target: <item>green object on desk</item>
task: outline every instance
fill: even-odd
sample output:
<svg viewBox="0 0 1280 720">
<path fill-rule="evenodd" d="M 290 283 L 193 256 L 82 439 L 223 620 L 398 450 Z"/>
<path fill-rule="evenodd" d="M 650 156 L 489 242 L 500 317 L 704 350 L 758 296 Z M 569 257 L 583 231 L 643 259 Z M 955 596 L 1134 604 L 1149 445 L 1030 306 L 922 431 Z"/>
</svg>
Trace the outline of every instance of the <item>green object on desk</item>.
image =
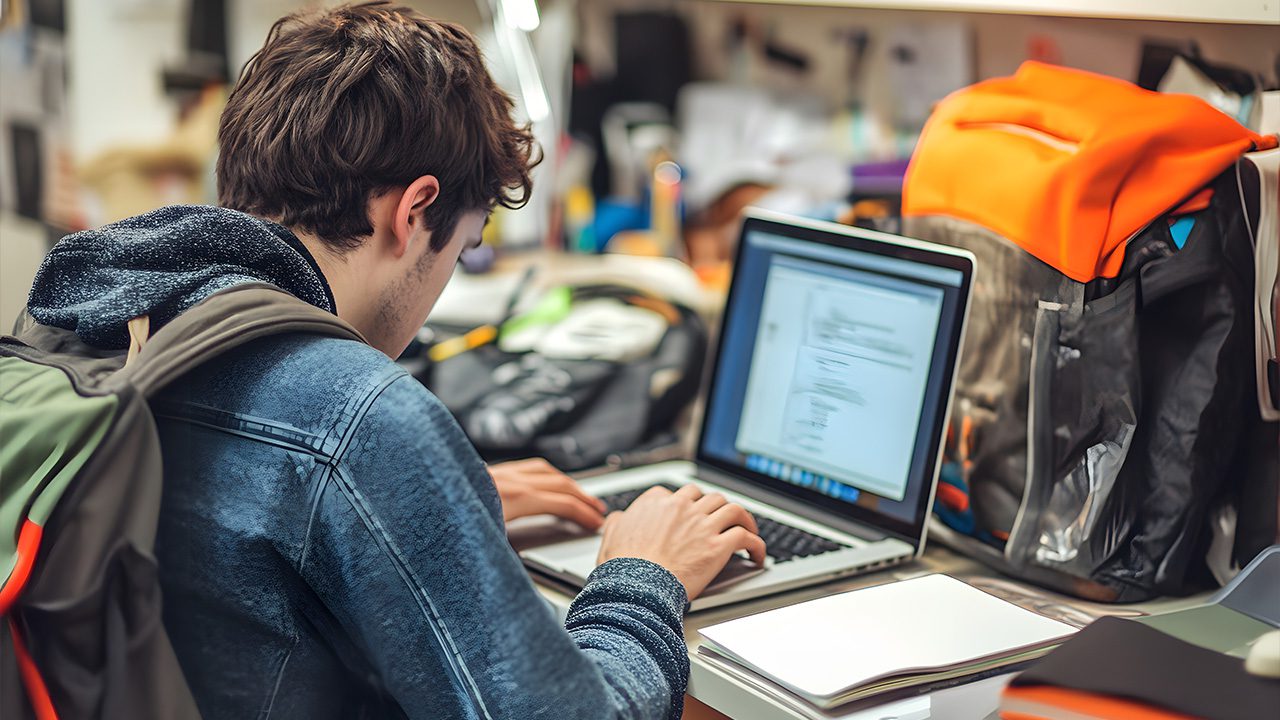
<svg viewBox="0 0 1280 720">
<path fill-rule="evenodd" d="M 1248 652 L 1249 644 L 1273 628 L 1267 624 L 1218 604 L 1209 604 L 1171 613 L 1137 618 L 1136 621 L 1189 643 L 1208 649 L 1243 658 Z"/>
<path fill-rule="evenodd" d="M 1242 658 L 1248 655 L 1251 645 L 1258 637 L 1280 626 L 1280 610 L 1274 601 L 1280 594 L 1280 545 L 1273 545 L 1260 553 L 1225 586 L 1218 591 L 1205 604 L 1188 609 L 1138 618 L 1138 622 L 1194 645 Z"/>
<path fill-rule="evenodd" d="M 572 288 L 568 286 L 560 286 L 550 289 L 537 304 L 527 312 L 511 318 L 501 325 L 501 334 L 505 335 L 519 332 L 540 325 L 549 325 L 557 323 L 564 319 L 571 311 L 573 296 Z"/>
<path fill-rule="evenodd" d="M 535 268 L 531 266 L 525 270 L 519 282 L 509 298 L 503 313 L 503 320 L 496 324 L 486 324 L 479 326 L 460 336 L 436 343 L 428 350 L 427 357 L 433 362 L 442 362 L 461 354 L 495 341 L 499 338 L 502 328 L 512 317 L 513 310 L 535 273 Z"/>
</svg>

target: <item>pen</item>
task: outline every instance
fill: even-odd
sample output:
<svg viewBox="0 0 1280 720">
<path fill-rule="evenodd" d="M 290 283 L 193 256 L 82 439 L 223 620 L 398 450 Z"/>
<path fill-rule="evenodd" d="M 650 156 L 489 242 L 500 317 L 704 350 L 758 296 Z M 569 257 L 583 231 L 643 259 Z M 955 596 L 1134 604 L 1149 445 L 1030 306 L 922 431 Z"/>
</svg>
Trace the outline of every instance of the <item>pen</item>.
<svg viewBox="0 0 1280 720">
<path fill-rule="evenodd" d="M 428 353 L 428 358 L 433 362 L 441 362 L 465 352 L 486 344 L 495 340 L 498 334 L 497 326 L 486 324 L 473 329 L 460 336 L 443 341 L 431 347 Z"/>
<path fill-rule="evenodd" d="M 526 270 L 512 293 L 504 309 L 502 320 L 498 323 L 481 325 L 460 336 L 439 342 L 430 348 L 427 354 L 431 362 L 441 362 L 496 340 L 499 334 L 499 327 L 511 318 L 519 299 L 523 294 L 535 272 L 534 266 L 530 266 Z"/>
</svg>

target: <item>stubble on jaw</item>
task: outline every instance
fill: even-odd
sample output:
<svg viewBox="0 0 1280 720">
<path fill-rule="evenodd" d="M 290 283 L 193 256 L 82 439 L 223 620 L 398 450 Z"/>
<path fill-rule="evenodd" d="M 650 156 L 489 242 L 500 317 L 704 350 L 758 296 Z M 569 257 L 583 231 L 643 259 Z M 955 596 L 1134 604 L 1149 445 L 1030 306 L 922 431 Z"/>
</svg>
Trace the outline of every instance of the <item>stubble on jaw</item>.
<svg viewBox="0 0 1280 720">
<path fill-rule="evenodd" d="M 375 323 L 376 331 L 381 338 L 392 338 L 404 328 L 406 316 L 413 311 L 411 299 L 418 296 L 418 292 L 438 254 L 427 248 L 416 260 L 412 269 L 383 292 L 379 302 Z"/>
</svg>

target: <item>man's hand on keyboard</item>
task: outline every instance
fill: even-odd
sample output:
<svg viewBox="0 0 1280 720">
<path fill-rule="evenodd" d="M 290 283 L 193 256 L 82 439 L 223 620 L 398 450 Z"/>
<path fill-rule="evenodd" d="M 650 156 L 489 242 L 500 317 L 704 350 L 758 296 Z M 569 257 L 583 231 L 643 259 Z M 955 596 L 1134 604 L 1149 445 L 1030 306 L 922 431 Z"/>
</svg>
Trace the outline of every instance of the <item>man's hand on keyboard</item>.
<svg viewBox="0 0 1280 720">
<path fill-rule="evenodd" d="M 766 549 L 753 516 L 740 506 L 730 503 L 719 493 L 704 494 L 691 483 L 674 492 L 661 487 L 649 488 L 624 511 L 611 513 L 605 521 L 598 563 L 621 557 L 634 557 L 649 560 L 666 568 L 682 582 L 689 600 L 697 597 L 724 567 L 732 554 L 745 549 L 755 563 L 765 563 Z"/>
<path fill-rule="evenodd" d="M 487 466 L 500 497 L 505 521 L 510 521 L 516 518 L 544 514 L 549 514 L 572 521 L 590 530 L 599 529 L 604 521 L 604 503 L 584 492 L 576 482 L 543 459 L 528 459 Z"/>
</svg>

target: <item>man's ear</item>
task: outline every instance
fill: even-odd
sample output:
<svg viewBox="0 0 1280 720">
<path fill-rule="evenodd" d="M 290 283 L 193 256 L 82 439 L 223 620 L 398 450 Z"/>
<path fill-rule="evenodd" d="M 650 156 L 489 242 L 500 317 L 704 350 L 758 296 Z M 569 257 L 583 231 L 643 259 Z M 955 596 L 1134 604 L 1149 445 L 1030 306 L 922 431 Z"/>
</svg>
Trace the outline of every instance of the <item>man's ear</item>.
<svg viewBox="0 0 1280 720">
<path fill-rule="evenodd" d="M 428 175 L 417 178 L 403 192 L 396 207 L 392 225 L 395 241 L 393 250 L 397 258 L 401 257 L 409 250 L 416 233 L 420 233 L 425 229 L 421 226 L 425 221 L 424 210 L 434 203 L 439 196 L 440 186 L 436 177 Z"/>
</svg>

